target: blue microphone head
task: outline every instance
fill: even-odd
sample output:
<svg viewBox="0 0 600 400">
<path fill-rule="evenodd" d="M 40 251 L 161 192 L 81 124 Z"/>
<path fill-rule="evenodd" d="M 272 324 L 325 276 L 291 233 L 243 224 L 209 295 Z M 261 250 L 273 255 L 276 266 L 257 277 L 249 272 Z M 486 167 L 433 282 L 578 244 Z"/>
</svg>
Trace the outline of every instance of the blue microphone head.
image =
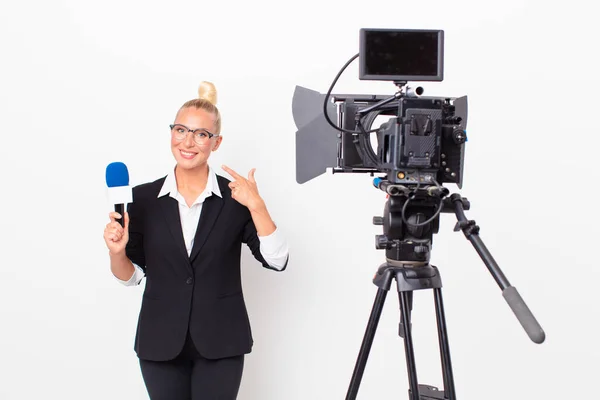
<svg viewBox="0 0 600 400">
<path fill-rule="evenodd" d="M 106 169 L 106 183 L 108 187 L 112 187 L 129 186 L 129 177 L 128 170 L 125 164 L 121 162 L 113 162 L 108 165 Z"/>
</svg>

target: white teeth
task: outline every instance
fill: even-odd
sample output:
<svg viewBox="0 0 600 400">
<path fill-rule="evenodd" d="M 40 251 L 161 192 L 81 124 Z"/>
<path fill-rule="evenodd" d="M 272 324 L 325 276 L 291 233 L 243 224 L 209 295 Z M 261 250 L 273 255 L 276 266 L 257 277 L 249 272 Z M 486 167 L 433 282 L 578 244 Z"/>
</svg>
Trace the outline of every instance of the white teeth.
<svg viewBox="0 0 600 400">
<path fill-rule="evenodd" d="M 196 154 L 194 153 L 189 153 L 182 151 L 180 152 L 185 156 L 193 156 Z"/>
</svg>

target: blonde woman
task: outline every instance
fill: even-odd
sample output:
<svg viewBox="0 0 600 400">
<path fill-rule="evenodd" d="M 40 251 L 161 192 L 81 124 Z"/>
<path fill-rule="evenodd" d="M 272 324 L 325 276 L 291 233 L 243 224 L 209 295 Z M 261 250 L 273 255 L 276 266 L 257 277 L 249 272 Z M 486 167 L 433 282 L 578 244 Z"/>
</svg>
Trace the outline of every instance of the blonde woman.
<svg viewBox="0 0 600 400">
<path fill-rule="evenodd" d="M 211 153 L 217 151 L 222 142 L 220 113 L 216 105 L 217 95 L 213 84 L 204 81 L 199 87 L 199 98 L 187 102 L 178 110 L 174 122 L 170 125 L 171 149 L 176 162 L 174 169 L 161 179 L 133 187 L 133 202 L 124 216 L 113 212 L 103 234 L 109 251 L 111 271 L 119 281 L 128 286 L 138 285 L 145 276 L 146 282 L 135 340 L 135 350 L 140 362 L 142 375 L 151 400 L 236 400 L 241 380 L 245 355 L 251 352 L 253 340 L 242 289 L 240 266 L 242 244 L 246 244 L 254 256 L 264 267 L 277 271 L 286 270 L 289 252 L 286 240 L 273 221 L 258 191 L 253 169 L 246 178 L 227 167 L 222 167 L 234 180 L 217 175 L 208 163 Z M 124 228 L 115 220 L 125 218 Z"/>
</svg>

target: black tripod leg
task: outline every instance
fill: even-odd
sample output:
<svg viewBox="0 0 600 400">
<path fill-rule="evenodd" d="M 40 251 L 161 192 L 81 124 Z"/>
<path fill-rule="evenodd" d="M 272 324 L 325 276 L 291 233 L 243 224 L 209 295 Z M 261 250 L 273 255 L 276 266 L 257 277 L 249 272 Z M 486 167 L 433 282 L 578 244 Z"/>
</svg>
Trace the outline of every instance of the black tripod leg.
<svg viewBox="0 0 600 400">
<path fill-rule="evenodd" d="M 408 320 L 410 323 L 411 319 L 411 316 L 413 300 L 413 292 L 407 292 L 408 294 L 408 303 L 409 311 Z M 405 337 L 404 334 L 404 329 L 403 325 L 402 318 L 400 318 L 399 329 L 399 336 L 403 338 Z M 399 299 L 401 303 L 400 291 L 399 294 Z M 411 329 L 411 327 L 409 324 L 409 329 Z M 400 311 L 402 312 L 401 308 L 400 306 Z"/>
<path fill-rule="evenodd" d="M 401 324 L 404 331 L 403 335 L 405 347 L 405 353 L 407 365 L 407 369 L 409 376 L 410 395 L 412 400 L 419 400 L 420 398 L 414 352 L 411 329 L 410 309 L 412 304 L 412 292 L 403 291 L 399 293 L 401 313 Z"/>
<path fill-rule="evenodd" d="M 355 400 L 357 395 L 361 379 L 363 375 L 367 360 L 372 344 L 387 293 L 386 290 L 379 288 L 377 292 L 363 340 L 359 353 L 349 388 L 347 393 L 346 400 Z"/>
<path fill-rule="evenodd" d="M 439 341 L 444 387 L 445 399 L 452 400 L 456 399 L 453 375 L 450 355 L 449 344 L 447 333 L 447 329 L 443 304 L 442 296 L 440 288 L 434 288 L 434 294 Z"/>
</svg>

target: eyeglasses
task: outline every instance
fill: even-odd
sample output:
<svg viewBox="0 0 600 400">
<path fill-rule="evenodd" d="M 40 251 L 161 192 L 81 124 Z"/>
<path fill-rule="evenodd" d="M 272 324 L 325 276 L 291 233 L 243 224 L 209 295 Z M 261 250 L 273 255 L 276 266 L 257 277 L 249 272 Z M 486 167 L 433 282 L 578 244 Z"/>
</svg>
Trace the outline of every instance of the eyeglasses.
<svg viewBox="0 0 600 400">
<path fill-rule="evenodd" d="M 194 130 L 190 129 L 184 125 L 180 124 L 171 124 L 170 126 L 172 135 L 176 140 L 181 141 L 185 140 L 189 132 L 192 132 L 194 141 L 199 145 L 203 145 L 207 143 L 213 137 L 219 136 L 218 134 L 214 134 L 203 128 L 196 129 Z"/>
</svg>

